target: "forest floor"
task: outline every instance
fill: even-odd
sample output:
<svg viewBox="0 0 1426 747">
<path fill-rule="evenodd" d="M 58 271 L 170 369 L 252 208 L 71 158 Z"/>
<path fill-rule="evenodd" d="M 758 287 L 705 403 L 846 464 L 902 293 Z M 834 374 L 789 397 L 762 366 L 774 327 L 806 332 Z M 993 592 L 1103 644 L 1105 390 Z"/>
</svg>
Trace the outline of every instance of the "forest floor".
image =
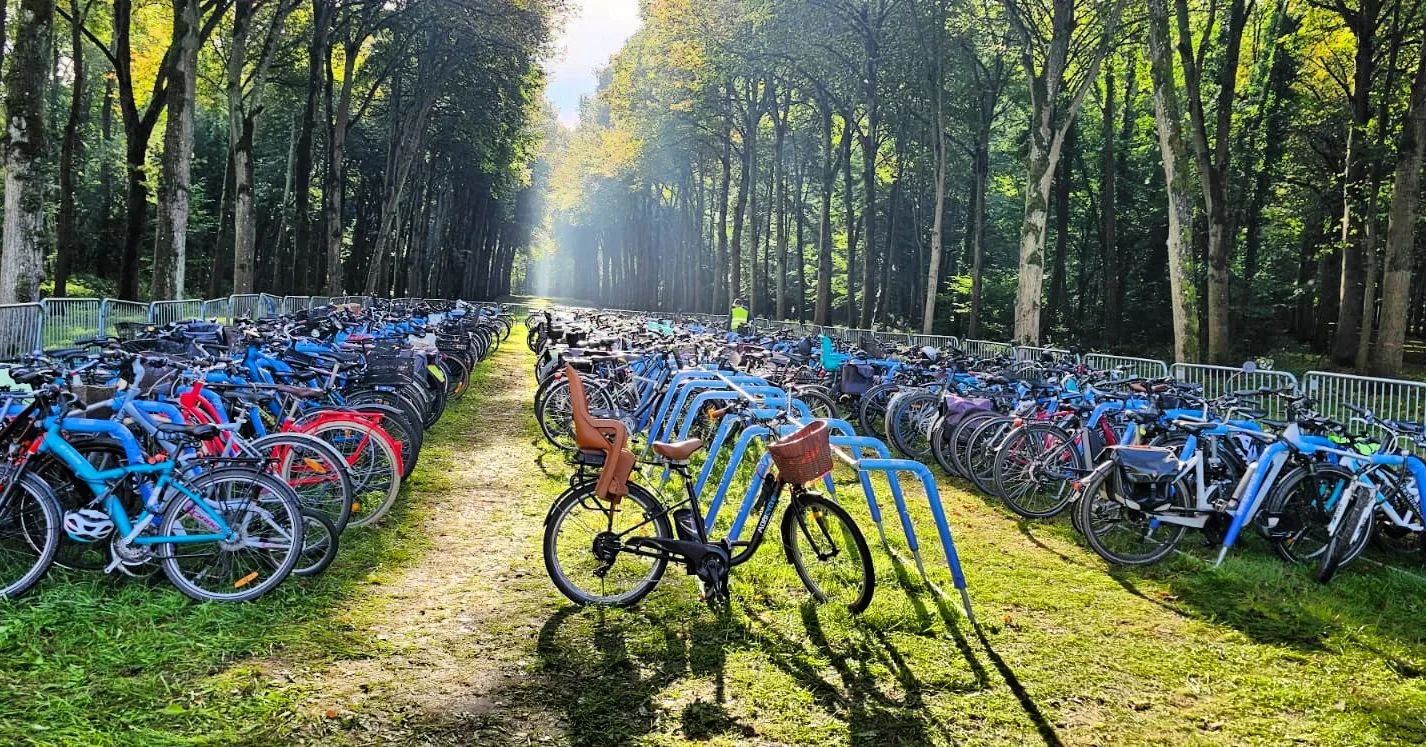
<svg viewBox="0 0 1426 747">
<path fill-rule="evenodd" d="M 672 570 L 662 586 L 634 610 L 576 609 L 553 590 L 539 556 L 543 515 L 569 473 L 560 455 L 543 446 L 529 408 L 534 382 L 518 329 L 432 434 L 402 504 L 379 528 L 345 538 L 341 557 L 325 578 L 292 582 L 253 605 L 192 605 L 166 586 L 57 574 L 30 596 L 0 605 L 0 744 L 738 744 L 1422 744 L 1426 728 L 1426 576 L 1374 563 L 1349 569 L 1325 588 L 1251 542 L 1215 570 L 1191 554 L 1148 571 L 1111 571 L 1060 523 L 1026 523 L 950 482 L 942 490 L 981 627 L 970 626 L 956 601 L 932 592 L 917 574 L 893 520 L 890 551 L 876 547 L 878 595 L 862 617 L 812 605 L 790 586 L 786 563 L 773 547 L 735 572 L 731 610 L 718 612 L 698 603 L 693 582 Z M 927 510 L 913 511 L 933 582 L 951 587 Z M 842 499 L 875 532 L 850 475 L 839 476 Z M 912 506 L 926 503 L 919 490 L 907 490 Z"/>
</svg>

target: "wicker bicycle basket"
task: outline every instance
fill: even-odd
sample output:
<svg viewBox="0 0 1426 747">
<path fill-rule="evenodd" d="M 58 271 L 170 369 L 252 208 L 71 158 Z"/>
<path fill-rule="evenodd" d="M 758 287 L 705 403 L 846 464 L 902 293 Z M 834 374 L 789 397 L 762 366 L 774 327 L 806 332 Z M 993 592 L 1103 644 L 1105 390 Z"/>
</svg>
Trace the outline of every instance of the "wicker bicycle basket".
<svg viewBox="0 0 1426 747">
<path fill-rule="evenodd" d="M 812 482 L 833 470 L 828 428 L 823 421 L 814 421 L 788 437 L 782 439 L 768 448 L 783 483 L 799 485 Z"/>
</svg>

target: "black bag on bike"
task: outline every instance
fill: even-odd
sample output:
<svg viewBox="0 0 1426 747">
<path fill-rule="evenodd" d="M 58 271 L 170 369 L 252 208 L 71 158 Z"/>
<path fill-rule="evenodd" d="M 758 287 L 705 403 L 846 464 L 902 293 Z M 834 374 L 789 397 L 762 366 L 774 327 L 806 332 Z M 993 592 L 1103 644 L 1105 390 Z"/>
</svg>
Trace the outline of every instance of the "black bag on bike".
<svg viewBox="0 0 1426 747">
<path fill-rule="evenodd" d="M 1121 496 L 1136 503 L 1143 509 L 1153 510 L 1171 503 L 1171 487 L 1182 466 L 1173 450 L 1165 448 L 1149 447 L 1127 447 L 1116 446 L 1107 448 L 1115 467 L 1115 480 L 1117 489 Z"/>
<path fill-rule="evenodd" d="M 843 393 L 853 395 L 861 395 L 880 382 L 876 370 L 872 365 L 849 363 L 841 368 L 841 388 Z"/>
</svg>

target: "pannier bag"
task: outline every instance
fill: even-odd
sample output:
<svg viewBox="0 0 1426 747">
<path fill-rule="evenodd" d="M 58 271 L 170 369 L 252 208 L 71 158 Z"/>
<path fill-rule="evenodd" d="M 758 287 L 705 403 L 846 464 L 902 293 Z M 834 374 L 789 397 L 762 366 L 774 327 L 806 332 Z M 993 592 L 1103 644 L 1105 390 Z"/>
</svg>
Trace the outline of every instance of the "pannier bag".
<svg viewBox="0 0 1426 747">
<path fill-rule="evenodd" d="M 1110 456 L 1114 464 L 1117 487 L 1122 497 L 1132 500 L 1145 510 L 1154 510 L 1170 503 L 1172 483 L 1182 467 L 1173 450 L 1167 448 L 1115 446 L 1109 448 Z"/>
</svg>

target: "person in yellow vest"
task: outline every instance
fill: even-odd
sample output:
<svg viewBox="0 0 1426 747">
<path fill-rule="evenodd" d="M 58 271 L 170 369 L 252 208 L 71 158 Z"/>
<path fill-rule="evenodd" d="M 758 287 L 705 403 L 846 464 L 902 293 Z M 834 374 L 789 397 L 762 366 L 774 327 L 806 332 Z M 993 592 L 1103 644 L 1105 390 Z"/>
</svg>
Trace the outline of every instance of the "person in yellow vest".
<svg viewBox="0 0 1426 747">
<path fill-rule="evenodd" d="M 739 298 L 734 301 L 729 314 L 730 320 L 729 327 L 730 331 L 737 333 L 741 333 L 742 328 L 749 322 L 749 310 L 742 299 Z"/>
</svg>

